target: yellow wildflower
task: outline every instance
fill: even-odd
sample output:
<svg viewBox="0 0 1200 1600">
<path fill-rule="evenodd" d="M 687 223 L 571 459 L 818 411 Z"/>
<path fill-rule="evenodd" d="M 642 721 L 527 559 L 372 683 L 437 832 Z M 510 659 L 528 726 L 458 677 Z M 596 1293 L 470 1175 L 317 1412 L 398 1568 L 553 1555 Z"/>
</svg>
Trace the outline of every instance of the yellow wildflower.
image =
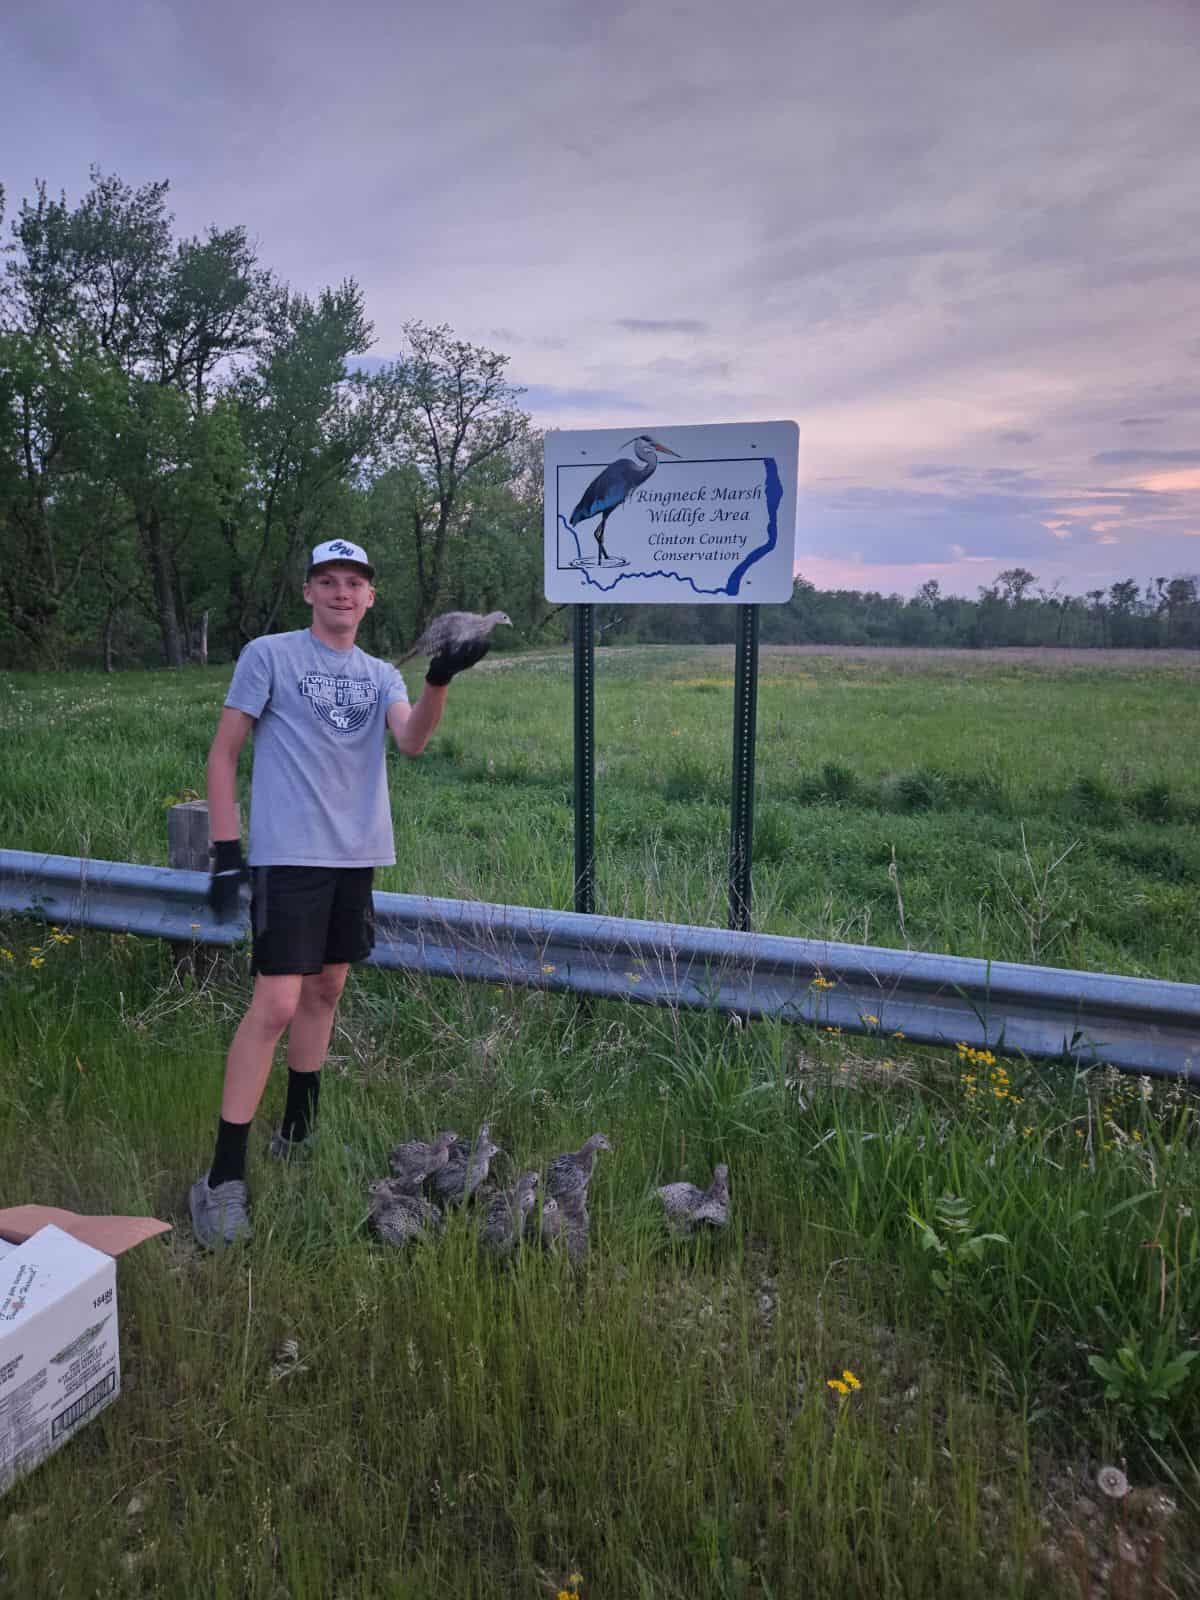
<svg viewBox="0 0 1200 1600">
<path fill-rule="evenodd" d="M 542 973 L 548 975 L 554 973 L 556 970 L 556 964 L 546 963 L 541 966 Z"/>
<path fill-rule="evenodd" d="M 862 1014 L 861 1020 L 867 1024 L 874 1025 L 878 1025 L 879 1021 L 878 1016 L 870 1014 Z"/>
<path fill-rule="evenodd" d="M 45 957 L 42 955 L 36 955 L 30 958 L 29 965 L 33 968 L 39 968 L 45 964 Z"/>
<path fill-rule="evenodd" d="M 844 1369 L 842 1375 L 842 1379 L 851 1389 L 856 1390 L 861 1389 L 861 1381 L 848 1369 Z"/>
<path fill-rule="evenodd" d="M 576 1588 L 584 1582 L 584 1575 L 578 1571 L 572 1571 L 568 1577 L 568 1582 Z"/>
<path fill-rule="evenodd" d="M 6 947 L 0 947 L 0 958 L 12 963 L 15 959 L 12 951 Z"/>
<path fill-rule="evenodd" d="M 642 981 L 642 975 L 634 972 L 625 972 L 625 976 L 628 981 L 632 983 L 637 983 Z"/>
<path fill-rule="evenodd" d="M 850 1388 L 848 1384 L 840 1379 L 831 1379 L 827 1381 L 827 1387 L 835 1391 L 842 1397 L 847 1396 L 850 1392 Z"/>
<path fill-rule="evenodd" d="M 828 990 L 836 987 L 836 981 L 827 980 L 819 972 L 812 981 L 812 987 L 824 990 Z"/>
</svg>

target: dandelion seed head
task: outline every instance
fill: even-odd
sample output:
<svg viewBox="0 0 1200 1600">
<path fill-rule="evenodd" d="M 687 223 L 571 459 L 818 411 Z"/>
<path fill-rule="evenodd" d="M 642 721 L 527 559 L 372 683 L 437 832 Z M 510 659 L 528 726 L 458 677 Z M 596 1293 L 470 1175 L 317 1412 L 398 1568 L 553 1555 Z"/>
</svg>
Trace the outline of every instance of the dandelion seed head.
<svg viewBox="0 0 1200 1600">
<path fill-rule="evenodd" d="M 1122 1499 L 1127 1495 L 1129 1488 L 1127 1477 L 1121 1469 L 1112 1465 L 1103 1465 L 1097 1473 L 1097 1486 L 1107 1496 L 1114 1499 Z"/>
</svg>

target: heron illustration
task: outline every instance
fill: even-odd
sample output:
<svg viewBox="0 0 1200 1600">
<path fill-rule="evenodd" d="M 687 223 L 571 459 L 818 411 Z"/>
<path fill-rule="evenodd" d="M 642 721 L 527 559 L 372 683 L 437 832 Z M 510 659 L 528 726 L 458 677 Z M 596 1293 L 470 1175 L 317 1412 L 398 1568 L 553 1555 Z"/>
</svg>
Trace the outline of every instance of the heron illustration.
<svg viewBox="0 0 1200 1600">
<path fill-rule="evenodd" d="M 632 444 L 641 466 L 625 458 L 618 459 L 604 468 L 585 490 L 569 519 L 572 528 L 598 515 L 601 521 L 594 533 L 598 547 L 598 556 L 601 561 L 609 559 L 603 536 L 609 516 L 625 501 L 632 490 L 647 481 L 657 469 L 659 453 L 679 458 L 678 453 L 644 433 L 628 441 L 626 445 Z"/>
</svg>

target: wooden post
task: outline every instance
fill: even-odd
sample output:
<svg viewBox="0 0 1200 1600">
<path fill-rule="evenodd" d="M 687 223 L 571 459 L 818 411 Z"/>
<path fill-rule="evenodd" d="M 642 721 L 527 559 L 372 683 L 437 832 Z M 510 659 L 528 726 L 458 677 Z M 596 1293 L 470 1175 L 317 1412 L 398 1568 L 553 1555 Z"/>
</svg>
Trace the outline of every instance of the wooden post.
<svg viewBox="0 0 1200 1600">
<path fill-rule="evenodd" d="M 168 811 L 168 864 L 171 868 L 208 872 L 211 864 L 208 807 L 205 801 L 196 800 L 173 804 Z M 211 979 L 219 962 L 221 947 L 205 946 L 191 940 L 187 943 L 173 942 L 172 947 L 175 975 L 181 979 L 189 975 L 199 983 Z M 241 818 L 239 805 L 238 820 L 240 830 Z"/>
</svg>

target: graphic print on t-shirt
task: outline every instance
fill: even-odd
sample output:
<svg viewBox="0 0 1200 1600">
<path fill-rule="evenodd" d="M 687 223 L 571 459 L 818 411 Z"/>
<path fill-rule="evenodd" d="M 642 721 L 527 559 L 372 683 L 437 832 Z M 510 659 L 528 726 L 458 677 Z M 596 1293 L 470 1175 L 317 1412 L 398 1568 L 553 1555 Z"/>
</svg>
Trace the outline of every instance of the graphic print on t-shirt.
<svg viewBox="0 0 1200 1600">
<path fill-rule="evenodd" d="M 379 693 L 377 685 L 368 678 L 355 678 L 309 671 L 303 674 L 300 683 L 300 693 L 308 699 L 319 718 L 338 731 L 344 733 L 356 732 L 368 721 L 378 701 Z"/>
</svg>

